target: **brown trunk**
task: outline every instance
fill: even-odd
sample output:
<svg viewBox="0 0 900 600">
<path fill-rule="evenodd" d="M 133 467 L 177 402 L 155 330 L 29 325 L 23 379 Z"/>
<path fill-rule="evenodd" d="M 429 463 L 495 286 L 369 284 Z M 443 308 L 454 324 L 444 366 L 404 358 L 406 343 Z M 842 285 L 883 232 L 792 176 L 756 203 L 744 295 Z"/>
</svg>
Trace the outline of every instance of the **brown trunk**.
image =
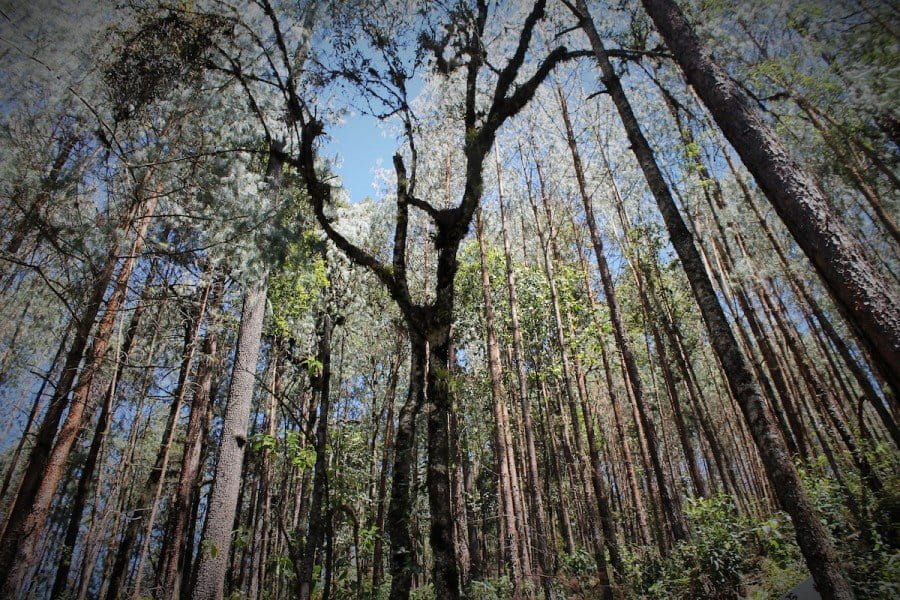
<svg viewBox="0 0 900 600">
<path fill-rule="evenodd" d="M 0 542 L 0 595 L 15 598 L 35 560 L 36 546 L 46 524 L 53 499 L 65 471 L 65 465 L 86 412 L 94 376 L 101 367 L 111 339 L 117 312 L 124 301 L 133 265 L 141 249 L 159 196 L 155 193 L 145 199 L 139 189 L 138 198 L 122 223 L 121 229 L 127 233 L 132 227 L 132 218 L 139 217 L 130 253 L 123 262 L 82 369 L 78 368 L 105 291 L 117 260 L 118 246 L 114 242 L 103 270 L 95 279 L 91 296 L 76 327 L 76 334 L 63 371 L 39 431 L 27 465 L 21 486 Z M 70 409 L 57 433 L 57 426 L 66 407 Z M 78 374 L 78 380 L 69 403 L 66 399 Z"/>
<path fill-rule="evenodd" d="M 223 291 L 223 282 L 219 280 L 213 283 L 207 329 L 200 351 L 201 355 L 195 380 L 194 392 L 184 442 L 184 447 L 178 479 L 169 510 L 166 545 L 161 553 L 161 574 L 159 578 L 159 598 L 178 598 L 185 569 L 183 550 L 188 541 L 185 536 L 191 511 L 191 502 L 194 485 L 200 471 L 201 436 L 205 419 L 210 406 L 213 378 L 218 357 L 218 326 L 212 313 L 219 307 Z"/>
<path fill-rule="evenodd" d="M 584 0 L 576 0 L 583 27 L 590 41 L 602 72 L 602 80 L 618 110 L 633 150 L 661 212 L 672 242 L 681 261 L 708 330 L 710 341 L 724 368 L 730 388 L 744 415 L 780 502 L 792 518 L 800 547 L 819 590 L 826 598 L 847 599 L 854 597 L 841 571 L 837 556 L 788 456 L 784 442 L 770 420 L 762 396 L 731 329 L 690 233 L 681 217 L 648 143 L 642 132 L 625 93 L 586 9 Z M 644 0 L 645 5 L 671 5 L 661 0 Z"/>
<path fill-rule="evenodd" d="M 499 347 L 496 338 L 490 275 L 488 269 L 481 210 L 476 211 L 476 236 L 479 248 L 481 271 L 481 277 L 488 363 L 495 424 L 495 444 L 499 491 L 499 499 L 498 506 L 502 513 L 503 534 L 513 589 L 513 596 L 518 598 L 521 593 L 520 586 L 523 580 L 521 546 L 517 524 L 519 518 L 513 498 L 513 479 L 516 475 L 509 470 L 513 464 L 509 455 L 513 450 L 508 445 L 506 393 L 503 387 L 503 377 Z"/>
<path fill-rule="evenodd" d="M 497 162 L 498 187 L 502 235 L 505 261 L 506 284 L 509 298 L 514 358 L 522 416 L 528 477 L 528 487 L 535 523 L 535 534 L 540 570 L 537 575 L 541 580 L 546 600 L 553 600 L 554 591 L 549 577 L 553 570 L 553 560 L 548 547 L 548 539 L 550 531 L 547 525 L 542 491 L 541 487 L 542 483 L 538 467 L 530 403 L 521 326 L 519 320 L 519 307 L 514 268 L 510 250 L 508 229 L 506 219 L 499 161 L 498 157 Z"/>
<path fill-rule="evenodd" d="M 628 380 L 631 385 L 648 448 L 648 453 L 664 510 L 670 523 L 673 536 L 676 541 L 684 538 L 687 533 L 681 513 L 679 498 L 671 492 L 661 465 L 660 450 L 654 425 L 649 415 L 640 375 L 630 342 L 626 333 L 620 312 L 616 293 L 597 226 L 580 156 L 562 91 L 558 89 L 558 95 L 566 128 L 568 144 L 572 155 L 576 178 L 594 251 L 617 346 L 621 354 Z"/>
<path fill-rule="evenodd" d="M 122 366 L 128 359 L 136 339 L 136 335 L 145 307 L 144 297 L 147 293 L 155 271 L 151 265 L 142 287 L 143 294 L 134 310 L 124 341 L 119 340 L 120 346 L 117 352 L 115 371 L 104 395 L 104 401 L 84 466 L 81 471 L 68 523 L 65 539 L 51 593 L 51 598 L 60 598 L 65 591 L 74 551 L 80 529 L 84 509 L 86 505 L 101 448 L 107 435 L 114 406 L 113 405 Z"/>
<path fill-rule="evenodd" d="M 833 213 L 820 189 L 789 155 L 774 132 L 751 102 L 732 79 L 716 64 L 677 6 L 669 0 L 643 0 L 643 5 L 695 89 L 770 201 L 799 245 L 813 263 L 844 314 L 873 357 L 880 372 L 896 392 L 900 389 L 900 309 L 895 301 L 897 293 L 870 263 L 857 243 L 842 224 L 843 220 Z M 830 593 L 830 588 L 824 587 L 823 592 Z"/>
</svg>

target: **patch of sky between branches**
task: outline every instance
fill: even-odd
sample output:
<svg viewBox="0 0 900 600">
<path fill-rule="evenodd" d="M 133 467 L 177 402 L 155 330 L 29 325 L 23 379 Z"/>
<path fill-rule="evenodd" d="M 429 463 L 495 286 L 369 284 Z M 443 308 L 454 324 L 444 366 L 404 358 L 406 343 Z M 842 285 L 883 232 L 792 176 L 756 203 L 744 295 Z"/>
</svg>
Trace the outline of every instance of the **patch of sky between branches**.
<svg viewBox="0 0 900 600">
<path fill-rule="evenodd" d="M 356 203 L 374 195 L 376 188 L 377 172 L 382 169 L 392 169 L 392 156 L 404 141 L 395 134 L 400 128 L 395 120 L 383 121 L 361 110 L 351 109 L 341 124 L 331 127 L 323 155 L 336 160 L 334 164 L 335 171 L 339 176 L 351 202 Z M 424 81 L 417 73 L 406 84 L 410 105 L 423 87 Z M 352 97 L 348 104 L 354 105 Z"/>
<path fill-rule="evenodd" d="M 390 158 L 395 150 L 396 141 L 390 137 L 378 119 L 369 115 L 357 113 L 347 116 L 343 123 L 334 127 L 331 132 L 325 150 L 325 156 L 336 157 L 335 170 L 342 180 L 343 186 L 347 191 L 351 202 L 356 203 L 373 194 L 376 171 L 386 165 L 390 165 Z"/>
</svg>

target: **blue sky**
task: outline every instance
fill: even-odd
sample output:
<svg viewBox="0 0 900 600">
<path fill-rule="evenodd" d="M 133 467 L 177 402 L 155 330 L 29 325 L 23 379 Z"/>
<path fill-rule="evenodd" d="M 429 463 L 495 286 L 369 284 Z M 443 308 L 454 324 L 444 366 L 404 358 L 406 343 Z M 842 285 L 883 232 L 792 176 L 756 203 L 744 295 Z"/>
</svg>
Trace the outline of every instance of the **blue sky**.
<svg viewBox="0 0 900 600">
<path fill-rule="evenodd" d="M 380 166 L 390 168 L 392 155 L 395 148 L 396 142 L 383 134 L 377 119 L 370 116 L 358 114 L 347 118 L 345 123 L 330 130 L 330 139 L 324 150 L 326 155 L 330 157 L 337 155 L 342 161 L 342 165 L 336 170 L 343 180 L 344 186 L 348 189 L 352 202 L 358 202 L 374 193 L 372 185 L 374 178 L 373 170 Z"/>
</svg>

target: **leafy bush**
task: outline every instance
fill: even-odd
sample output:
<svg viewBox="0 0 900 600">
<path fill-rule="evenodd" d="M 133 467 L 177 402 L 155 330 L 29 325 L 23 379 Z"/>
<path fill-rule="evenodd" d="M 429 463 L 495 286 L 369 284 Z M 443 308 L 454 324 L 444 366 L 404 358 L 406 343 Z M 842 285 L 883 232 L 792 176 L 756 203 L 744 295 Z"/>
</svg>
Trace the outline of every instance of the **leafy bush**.
<svg viewBox="0 0 900 600">
<path fill-rule="evenodd" d="M 468 593 L 467 597 L 471 600 L 500 600 L 507 599 L 512 597 L 512 584 L 510 580 L 507 576 L 497 578 L 493 578 L 471 582 L 468 589 Z"/>
<path fill-rule="evenodd" d="M 709 498 L 692 498 L 687 500 L 686 513 L 691 538 L 683 541 L 666 557 L 651 556 L 640 558 L 630 555 L 626 557 L 626 576 L 632 596 L 665 599 L 685 598 L 736 598 L 744 593 L 742 576 L 749 563 L 747 550 L 752 530 L 748 521 L 740 518 L 729 496 L 720 495 Z"/>
<path fill-rule="evenodd" d="M 562 571 L 568 574 L 576 576 L 583 575 L 596 572 L 597 568 L 596 561 L 592 554 L 583 549 L 579 548 L 570 553 L 562 555 L 559 562 L 559 566 Z"/>
</svg>

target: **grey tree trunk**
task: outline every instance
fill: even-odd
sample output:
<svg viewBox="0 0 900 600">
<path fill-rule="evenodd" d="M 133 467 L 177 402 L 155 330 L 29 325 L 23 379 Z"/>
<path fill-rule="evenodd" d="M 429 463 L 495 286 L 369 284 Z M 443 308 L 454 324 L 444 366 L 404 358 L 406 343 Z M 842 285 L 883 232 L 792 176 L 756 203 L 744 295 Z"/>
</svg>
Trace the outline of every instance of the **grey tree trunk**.
<svg viewBox="0 0 900 600">
<path fill-rule="evenodd" d="M 195 600 L 217 600 L 223 596 L 225 578 L 231 546 L 232 531 L 241 481 L 241 471 L 247 440 L 247 431 L 252 400 L 265 310 L 266 286 L 262 281 L 253 285 L 245 294 L 238 337 L 230 390 L 223 425 L 219 455 L 209 500 L 206 524 L 203 532 L 201 550 L 191 595 Z"/>
</svg>

